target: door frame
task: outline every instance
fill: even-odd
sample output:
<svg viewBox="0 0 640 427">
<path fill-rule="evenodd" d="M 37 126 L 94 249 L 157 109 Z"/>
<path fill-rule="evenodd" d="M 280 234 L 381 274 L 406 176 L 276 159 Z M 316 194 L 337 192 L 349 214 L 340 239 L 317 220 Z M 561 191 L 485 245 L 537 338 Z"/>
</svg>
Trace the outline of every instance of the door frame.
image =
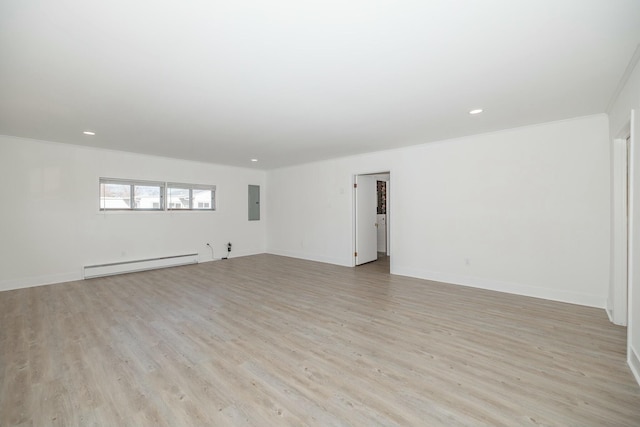
<svg viewBox="0 0 640 427">
<path fill-rule="evenodd" d="M 611 218 L 612 235 L 611 240 L 611 263 L 609 300 L 607 304 L 607 312 L 612 322 L 616 324 L 626 326 L 628 321 L 629 251 L 630 238 L 629 215 L 629 202 L 628 197 L 630 193 L 632 184 L 629 178 L 631 163 L 628 148 L 629 126 L 626 126 L 619 138 L 615 138 L 612 143 L 611 162 L 612 169 Z"/>
<path fill-rule="evenodd" d="M 351 258 L 350 267 L 356 267 L 356 259 L 355 254 L 357 246 L 357 213 L 356 209 L 357 203 L 357 193 L 355 187 L 357 176 L 366 175 L 364 176 L 379 175 L 389 175 L 389 180 L 387 183 L 386 203 L 387 215 L 386 219 L 387 235 L 387 252 L 390 258 L 391 267 L 393 265 L 391 237 L 392 233 L 391 197 L 392 171 L 388 170 L 369 172 L 354 173 L 351 178 L 352 198 L 351 210 L 352 228 L 352 237 Z"/>
</svg>

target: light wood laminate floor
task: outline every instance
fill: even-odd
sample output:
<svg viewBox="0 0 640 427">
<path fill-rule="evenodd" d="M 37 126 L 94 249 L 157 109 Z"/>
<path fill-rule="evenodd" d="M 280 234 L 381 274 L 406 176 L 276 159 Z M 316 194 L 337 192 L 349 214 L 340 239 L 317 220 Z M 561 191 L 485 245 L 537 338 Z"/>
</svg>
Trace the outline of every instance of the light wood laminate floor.
<svg viewBox="0 0 640 427">
<path fill-rule="evenodd" d="M 626 426 L 640 426 L 640 390 L 625 362 L 625 329 L 610 324 L 603 310 L 390 275 L 384 260 L 353 269 L 270 255 L 261 255 L 189 266 L 11 291 L 0 292 L 0 426 L 164 426 L 200 425 L 231 426 Z"/>
</svg>

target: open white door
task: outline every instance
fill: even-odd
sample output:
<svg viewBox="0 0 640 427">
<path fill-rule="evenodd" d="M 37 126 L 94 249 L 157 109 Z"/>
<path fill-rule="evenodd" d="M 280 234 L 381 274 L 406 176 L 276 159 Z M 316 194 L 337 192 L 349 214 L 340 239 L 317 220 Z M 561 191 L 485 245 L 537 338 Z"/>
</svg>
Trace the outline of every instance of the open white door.
<svg viewBox="0 0 640 427">
<path fill-rule="evenodd" d="M 375 176 L 359 175 L 356 178 L 355 194 L 356 206 L 356 265 L 359 265 L 377 260 L 377 193 L 376 180 Z"/>
</svg>

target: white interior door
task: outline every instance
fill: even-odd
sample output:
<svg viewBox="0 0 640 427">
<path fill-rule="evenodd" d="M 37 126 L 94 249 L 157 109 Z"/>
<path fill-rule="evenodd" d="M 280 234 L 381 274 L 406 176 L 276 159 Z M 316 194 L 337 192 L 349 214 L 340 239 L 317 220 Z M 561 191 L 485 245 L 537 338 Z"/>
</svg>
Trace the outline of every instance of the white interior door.
<svg viewBox="0 0 640 427">
<path fill-rule="evenodd" d="M 356 200 L 356 265 L 360 265 L 377 259 L 377 189 L 376 185 L 377 183 L 375 176 L 359 175 L 356 178 L 355 198 Z"/>
</svg>

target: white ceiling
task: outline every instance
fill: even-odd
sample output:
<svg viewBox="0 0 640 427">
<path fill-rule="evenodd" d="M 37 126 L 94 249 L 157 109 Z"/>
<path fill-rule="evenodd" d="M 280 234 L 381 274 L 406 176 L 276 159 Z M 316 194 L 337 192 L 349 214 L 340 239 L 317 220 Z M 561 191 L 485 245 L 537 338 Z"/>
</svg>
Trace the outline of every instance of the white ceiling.
<svg viewBox="0 0 640 427">
<path fill-rule="evenodd" d="M 0 5 L 0 134 L 265 169 L 604 112 L 640 40 L 640 0 L 386 0 L 268 0 L 106 0 L 1 0 Z M 485 113 L 470 117 L 469 109 L 483 107 Z M 97 136 L 83 136 L 83 130 L 94 130 Z"/>
</svg>

